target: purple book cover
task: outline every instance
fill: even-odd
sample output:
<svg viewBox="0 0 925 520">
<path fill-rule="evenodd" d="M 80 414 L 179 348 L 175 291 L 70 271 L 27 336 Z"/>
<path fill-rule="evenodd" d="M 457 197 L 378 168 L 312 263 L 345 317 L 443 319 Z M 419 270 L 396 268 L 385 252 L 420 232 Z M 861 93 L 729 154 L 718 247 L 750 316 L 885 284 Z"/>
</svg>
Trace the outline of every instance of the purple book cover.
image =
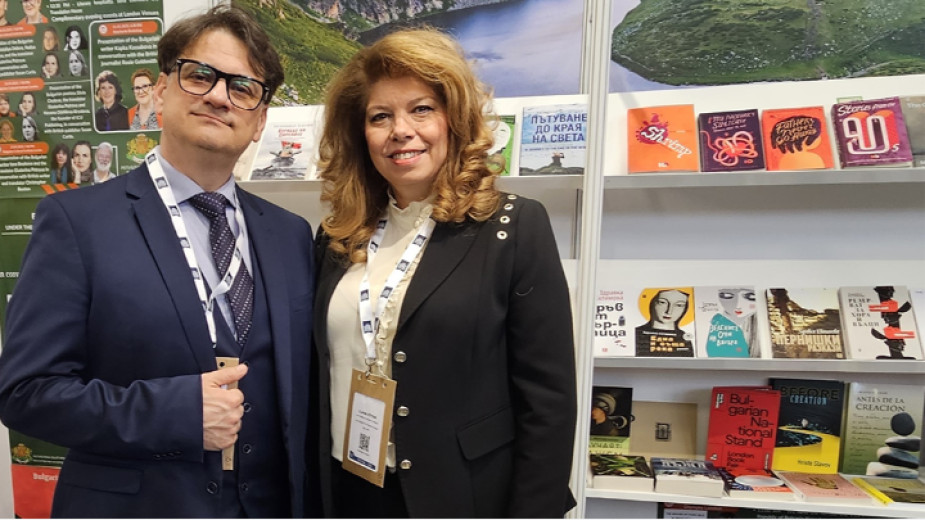
<svg viewBox="0 0 925 520">
<path fill-rule="evenodd" d="M 842 167 L 877 166 L 907 166 L 912 164 L 912 153 L 899 97 L 891 97 L 874 100 L 863 100 L 835 103 L 832 107 L 832 120 L 836 135 Z"/>
<path fill-rule="evenodd" d="M 749 110 L 701 113 L 698 119 L 699 124 L 701 155 L 701 169 L 705 172 L 751 170 L 765 169 L 765 158 L 760 128 L 760 120 L 756 109 Z"/>
</svg>

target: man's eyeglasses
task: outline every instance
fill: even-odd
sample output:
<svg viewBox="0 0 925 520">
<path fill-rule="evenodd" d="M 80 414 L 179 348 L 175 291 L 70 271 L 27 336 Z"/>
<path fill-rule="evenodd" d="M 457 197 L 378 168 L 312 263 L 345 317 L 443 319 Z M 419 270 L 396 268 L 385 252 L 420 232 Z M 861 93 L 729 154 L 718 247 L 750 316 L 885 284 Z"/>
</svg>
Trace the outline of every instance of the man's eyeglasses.
<svg viewBox="0 0 925 520">
<path fill-rule="evenodd" d="M 152 86 L 152 84 L 148 83 L 150 84 L 136 86 L 132 87 L 132 89 L 136 94 L 148 91 Z"/>
<path fill-rule="evenodd" d="M 263 82 L 247 76 L 231 74 L 219 70 L 207 64 L 195 60 L 185 59 L 176 60 L 178 81 L 181 89 L 190 94 L 201 96 L 208 94 L 215 86 L 220 79 L 224 79 L 228 98 L 235 107 L 246 110 L 255 110 L 268 95 L 269 89 Z"/>
</svg>

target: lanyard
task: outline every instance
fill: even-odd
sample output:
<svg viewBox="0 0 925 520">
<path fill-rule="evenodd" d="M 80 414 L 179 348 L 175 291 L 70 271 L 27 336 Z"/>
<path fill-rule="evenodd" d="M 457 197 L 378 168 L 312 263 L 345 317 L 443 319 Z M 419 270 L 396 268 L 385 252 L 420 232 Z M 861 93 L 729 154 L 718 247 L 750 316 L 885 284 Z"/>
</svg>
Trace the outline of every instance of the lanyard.
<svg viewBox="0 0 925 520">
<path fill-rule="evenodd" d="M 235 243 L 235 250 L 226 273 L 222 274 L 220 282 L 209 295 L 206 288 L 201 269 L 200 269 L 179 207 L 166 175 L 159 163 L 157 156 L 153 150 L 146 155 L 146 161 L 150 176 L 164 205 L 168 210 L 174 228 L 193 277 L 197 292 L 201 302 L 208 328 L 213 350 L 217 344 L 217 333 L 213 310 L 215 299 L 228 291 L 241 265 L 243 257 L 241 251 L 243 247 L 244 223 L 243 212 L 235 194 L 235 218 L 239 231 Z"/>
<path fill-rule="evenodd" d="M 368 366 L 374 365 L 378 357 L 375 345 L 375 332 L 378 331 L 380 317 L 392 293 L 401 281 L 410 266 L 422 249 L 434 230 L 436 223 L 432 218 L 426 218 L 417 231 L 415 237 L 406 248 L 396 266 L 388 276 L 378 298 L 375 316 L 373 315 L 370 298 L 370 285 L 369 281 L 370 265 L 378 250 L 385 233 L 388 222 L 387 217 L 380 220 L 367 248 L 367 257 L 364 274 L 359 289 L 359 307 L 360 329 L 366 345 L 366 362 Z"/>
</svg>

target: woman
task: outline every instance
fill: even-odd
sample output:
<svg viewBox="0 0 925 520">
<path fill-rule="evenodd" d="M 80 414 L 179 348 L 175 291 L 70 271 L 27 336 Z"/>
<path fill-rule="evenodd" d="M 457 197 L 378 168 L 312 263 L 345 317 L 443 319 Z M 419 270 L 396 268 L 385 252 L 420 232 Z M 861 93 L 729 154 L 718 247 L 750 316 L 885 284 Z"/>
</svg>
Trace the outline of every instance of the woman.
<svg viewBox="0 0 925 520">
<path fill-rule="evenodd" d="M 45 26 L 43 33 L 43 50 L 46 52 L 51 52 L 58 51 L 60 43 L 57 31 L 54 26 Z"/>
<path fill-rule="evenodd" d="M 20 116 L 30 116 L 34 117 L 38 114 L 37 105 L 37 100 L 35 94 L 31 92 L 23 93 L 19 104 Z"/>
<path fill-rule="evenodd" d="M 86 49 L 86 39 L 84 36 L 80 27 L 76 25 L 72 25 L 67 28 L 65 32 L 65 50 L 81 50 Z"/>
<path fill-rule="evenodd" d="M 0 117 L 16 117 L 17 114 L 11 110 L 11 102 L 8 94 L 0 91 Z"/>
<path fill-rule="evenodd" d="M 68 63 L 70 75 L 73 77 L 79 77 L 86 76 L 88 73 L 85 59 L 81 52 L 76 50 L 68 52 Z"/>
<path fill-rule="evenodd" d="M 486 161 L 493 135 L 483 110 L 490 101 L 488 91 L 469 67 L 459 46 L 450 38 L 432 29 L 399 30 L 357 53 L 328 86 L 319 167 L 324 184 L 322 200 L 331 208 L 319 231 L 320 277 L 316 295 L 314 339 L 318 357 L 321 483 L 326 514 L 346 517 L 561 516 L 574 505 L 568 486 L 576 412 L 573 341 L 568 290 L 547 212 L 538 202 L 498 192 Z M 382 489 L 341 468 L 354 369 L 365 380 L 391 377 L 397 384 L 389 454 Z M 346 466 L 356 470 L 364 446 L 350 443 Z"/>
<path fill-rule="evenodd" d="M 96 130 L 101 132 L 108 131 L 125 130 L 129 128 L 127 108 L 121 104 L 123 93 L 121 85 L 118 79 L 112 71 L 104 70 L 96 77 L 96 93 L 95 98 L 101 105 L 97 110 L 94 118 Z"/>
<path fill-rule="evenodd" d="M 648 302 L 649 318 L 646 323 L 636 328 L 636 355 L 652 357 L 693 357 L 693 351 L 692 334 L 681 328 L 680 323 L 686 317 L 692 319 L 688 314 L 691 297 L 690 293 L 673 288 L 657 290 Z"/>
<path fill-rule="evenodd" d="M 9 143 L 16 142 L 16 139 L 14 137 L 14 128 L 13 123 L 9 120 L 2 120 L 0 123 L 0 143 Z"/>
<path fill-rule="evenodd" d="M 32 116 L 23 116 L 21 124 L 22 126 L 22 133 L 23 141 L 32 142 L 37 140 L 38 128 L 36 123 Z"/>
<path fill-rule="evenodd" d="M 131 130 L 157 130 L 161 128 L 161 118 L 155 109 L 152 93 L 152 89 L 155 82 L 153 72 L 146 68 L 142 68 L 135 71 L 131 77 L 132 87 L 137 103 L 137 104 L 129 109 L 128 114 L 128 118 Z"/>
<path fill-rule="evenodd" d="M 42 74 L 43 78 L 48 79 L 60 77 L 60 69 L 58 57 L 54 52 L 47 52 L 44 58 L 42 68 Z"/>
<path fill-rule="evenodd" d="M 92 148 L 90 142 L 85 140 L 79 140 L 74 145 L 71 152 L 71 166 L 74 173 L 75 183 L 82 184 L 90 183 L 93 177 Z"/>
<path fill-rule="evenodd" d="M 54 148 L 50 158 L 51 167 L 49 184 L 65 184 L 74 182 L 74 176 L 70 166 L 70 148 L 63 142 L 57 144 Z"/>
</svg>

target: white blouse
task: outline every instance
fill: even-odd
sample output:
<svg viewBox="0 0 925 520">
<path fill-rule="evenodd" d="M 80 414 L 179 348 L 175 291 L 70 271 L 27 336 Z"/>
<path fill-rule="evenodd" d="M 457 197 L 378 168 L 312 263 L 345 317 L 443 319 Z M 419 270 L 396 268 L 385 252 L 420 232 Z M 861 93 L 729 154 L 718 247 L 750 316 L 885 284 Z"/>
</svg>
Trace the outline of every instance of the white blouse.
<svg viewBox="0 0 925 520">
<path fill-rule="evenodd" d="M 347 423 L 348 401 L 352 370 L 366 371 L 366 347 L 360 330 L 359 309 L 359 288 L 366 266 L 364 262 L 349 267 L 337 286 L 330 301 L 327 320 L 331 362 L 330 370 L 331 384 L 330 395 L 332 415 L 331 427 L 332 443 L 332 457 L 342 461 L 343 442 Z M 387 209 L 388 224 L 381 244 L 370 266 L 369 280 L 370 286 L 370 300 L 375 314 L 378 297 L 388 276 L 395 268 L 399 260 L 424 220 L 431 215 L 433 207 L 430 201 L 412 202 L 404 209 L 398 208 L 392 198 Z M 375 337 L 377 352 L 377 364 L 386 376 L 391 377 L 391 351 L 405 292 L 422 254 L 423 248 L 396 288 L 391 294 L 380 317 L 379 328 Z M 387 459 L 388 466 L 394 467 L 394 449 L 390 442 Z"/>
</svg>

